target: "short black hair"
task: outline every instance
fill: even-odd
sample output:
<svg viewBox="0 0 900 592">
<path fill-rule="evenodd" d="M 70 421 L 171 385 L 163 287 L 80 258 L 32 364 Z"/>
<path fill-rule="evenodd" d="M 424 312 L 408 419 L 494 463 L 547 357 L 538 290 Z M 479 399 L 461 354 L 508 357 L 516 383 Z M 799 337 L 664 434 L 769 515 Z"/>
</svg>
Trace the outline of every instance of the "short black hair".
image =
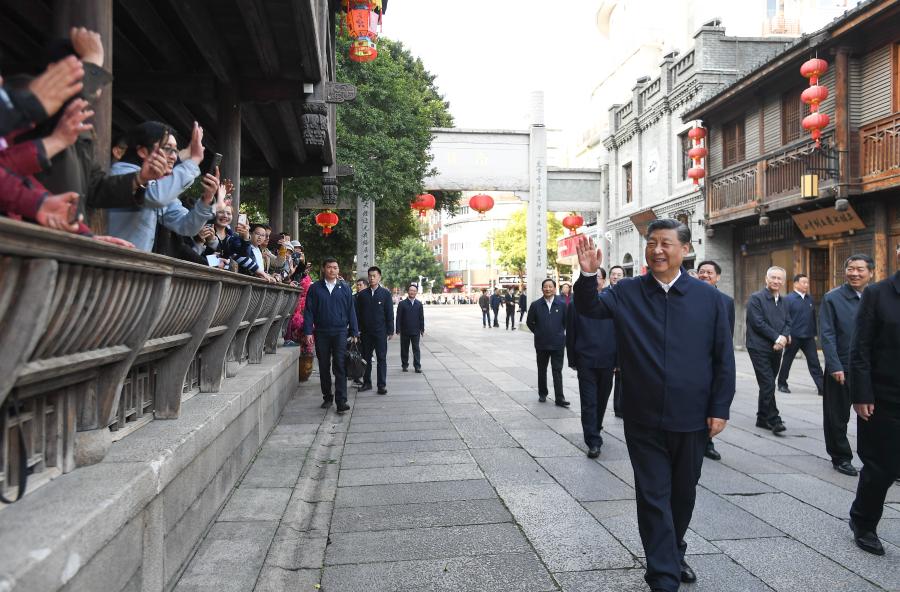
<svg viewBox="0 0 900 592">
<path fill-rule="evenodd" d="M 614 265 L 609 268 L 609 273 L 611 273 L 614 269 L 618 269 L 622 271 L 624 275 L 625 271 L 624 268 L 620 265 Z"/>
<path fill-rule="evenodd" d="M 372 273 L 370 272 L 376 271 L 380 274 L 378 275 L 383 275 L 381 269 L 377 266 L 372 266 L 368 268 L 367 273 Z"/>
<path fill-rule="evenodd" d="M 713 266 L 717 275 L 722 275 L 722 269 L 720 265 L 716 262 L 712 260 L 704 260 L 699 263 L 696 268 L 699 273 L 700 268 L 705 265 L 709 265 Z"/>
<path fill-rule="evenodd" d="M 874 271 L 875 267 L 875 263 L 873 258 L 866 254 L 858 253 L 852 255 L 846 259 L 844 266 L 846 268 L 850 262 L 860 260 L 864 261 L 867 265 L 870 271 Z"/>
<path fill-rule="evenodd" d="M 601 266 L 597 271 L 598 275 L 603 279 L 607 279 L 607 273 Z"/>
<path fill-rule="evenodd" d="M 360 282 L 368 284 L 368 282 L 367 278 L 359 277 L 361 278 L 357 278 L 356 283 L 360 283 Z"/>
<path fill-rule="evenodd" d="M 321 263 L 321 267 L 324 269 L 325 266 L 330 263 L 338 263 L 337 259 L 333 257 L 324 257 Z"/>
<path fill-rule="evenodd" d="M 249 231 L 252 234 L 257 228 L 261 228 L 266 229 L 265 225 L 261 223 L 255 223 L 255 222 L 250 224 Z"/>
<path fill-rule="evenodd" d="M 661 218 L 653 221 L 649 224 L 646 232 L 645 239 L 649 239 L 653 232 L 657 230 L 676 230 L 678 240 L 682 244 L 689 244 L 691 241 L 691 232 L 687 225 L 678 220 L 670 218 Z"/>
<path fill-rule="evenodd" d="M 406 289 L 408 292 L 409 288 L 414 287 L 418 290 L 419 286 L 415 283 L 411 283 L 407 285 Z"/>
<path fill-rule="evenodd" d="M 795 283 L 799 281 L 800 279 L 804 278 L 808 278 L 808 275 L 803 273 L 797 273 L 793 278 L 793 282 Z"/>
<path fill-rule="evenodd" d="M 551 278 L 547 278 L 542 281 L 541 285 L 542 289 L 543 287 L 545 284 L 545 283 L 549 282 L 556 288 L 557 285 L 555 281 Z"/>
</svg>

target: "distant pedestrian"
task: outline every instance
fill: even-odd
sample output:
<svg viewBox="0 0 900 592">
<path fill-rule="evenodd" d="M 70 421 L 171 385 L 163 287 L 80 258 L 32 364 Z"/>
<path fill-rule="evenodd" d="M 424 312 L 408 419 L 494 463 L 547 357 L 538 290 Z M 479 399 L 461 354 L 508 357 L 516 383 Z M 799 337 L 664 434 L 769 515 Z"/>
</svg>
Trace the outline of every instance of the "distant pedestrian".
<svg viewBox="0 0 900 592">
<path fill-rule="evenodd" d="M 487 294 L 487 289 L 481 289 L 481 295 L 477 301 L 482 313 L 483 328 L 490 328 L 491 324 L 490 313 L 490 300 Z"/>
<path fill-rule="evenodd" d="M 835 471 L 856 477 L 859 473 L 852 463 L 853 456 L 852 449 L 847 437 L 847 426 L 850 419 L 851 400 L 850 377 L 851 348 L 853 333 L 857 325 L 857 316 L 863 292 L 874 274 L 874 260 L 867 254 L 853 254 L 844 263 L 845 283 L 825 294 L 821 305 L 819 330 L 820 340 L 825 359 L 825 376 L 823 392 L 823 426 L 826 448 Z"/>
<path fill-rule="evenodd" d="M 588 447 L 587 457 L 596 458 L 600 455 L 603 439 L 601 434 L 604 416 L 612 388 L 613 376 L 613 369 L 616 363 L 616 346 L 614 324 L 612 320 L 600 320 L 578 314 L 573 303 L 567 306 L 566 339 L 566 348 L 569 366 L 576 369 L 581 407 L 581 421 L 585 443 Z M 597 279 L 597 292 L 603 291 L 606 274 L 602 268 L 598 268 Z"/>
<path fill-rule="evenodd" d="M 808 276 L 804 274 L 796 274 L 793 281 L 794 290 L 784 298 L 791 318 L 791 340 L 785 349 L 778 377 L 778 392 L 791 393 L 788 384 L 788 379 L 794 359 L 798 351 L 802 351 L 819 396 L 823 396 L 823 372 L 818 357 L 816 342 L 817 327 L 815 306 L 809 291 L 810 284 Z"/>
<path fill-rule="evenodd" d="M 372 390 L 372 354 L 375 353 L 377 366 L 377 393 L 383 395 L 387 393 L 386 385 L 387 367 L 386 357 L 387 353 L 387 341 L 394 336 L 394 321 L 393 302 L 391 292 L 380 285 L 381 271 L 376 265 L 368 268 L 368 287 L 358 295 L 358 309 L 362 346 L 362 358 L 367 363 L 363 379 L 363 385 L 359 388 L 359 392 Z"/>
<path fill-rule="evenodd" d="M 513 329 L 511 330 L 516 330 L 516 321 L 515 316 L 516 298 L 514 293 L 512 290 L 508 290 L 504 296 L 505 312 L 505 322 L 506 330 Z"/>
<path fill-rule="evenodd" d="M 413 366 L 416 373 L 421 373 L 420 337 L 425 333 L 424 314 L 424 308 L 417 298 L 418 287 L 414 284 L 410 284 L 407 288 L 407 299 L 401 300 L 398 304 L 396 318 L 396 333 L 400 335 L 401 343 L 401 364 L 403 372 L 408 372 L 410 344 L 412 345 L 413 355 Z"/>
<path fill-rule="evenodd" d="M 498 316 L 499 314 L 499 309 L 502 302 L 502 299 L 499 293 L 499 289 L 495 288 L 490 298 L 490 306 L 493 313 L 493 327 L 499 328 Z"/>
<path fill-rule="evenodd" d="M 779 369 L 784 348 L 788 345 L 791 334 L 791 319 L 787 305 L 780 293 L 785 280 L 786 272 L 782 267 L 772 266 L 766 272 L 766 288 L 752 294 L 747 304 L 746 321 L 746 347 L 754 369 L 759 388 L 756 426 L 770 430 L 776 435 L 782 434 L 786 429 L 778 410 L 775 397 L 776 379 Z"/>
<path fill-rule="evenodd" d="M 697 278 L 713 286 L 718 290 L 718 283 L 722 273 L 721 265 L 714 261 L 709 260 L 700 262 L 697 269 Z M 718 293 L 724 303 L 728 318 L 732 339 L 734 334 L 735 318 L 735 307 L 733 298 L 720 291 Z M 713 438 L 710 437 L 704 454 L 706 458 L 717 461 L 721 460 L 721 455 L 716 449 L 713 442 Z"/>
<path fill-rule="evenodd" d="M 519 323 L 522 323 L 523 317 L 527 311 L 527 297 L 526 292 L 524 289 L 520 291 L 518 298 L 519 316 Z"/>
<path fill-rule="evenodd" d="M 323 278 L 311 284 L 306 299 L 303 328 L 307 346 L 315 345 L 316 355 L 318 359 L 321 390 L 323 397 L 322 408 L 328 408 L 335 400 L 337 413 L 343 413 L 348 410 L 345 362 L 346 346 L 349 332 L 351 342 L 356 343 L 359 335 L 356 314 L 350 287 L 339 278 L 339 264 L 335 258 L 324 258 L 322 265 Z M 334 392 L 332 395 L 332 371 L 334 375 Z"/>
<path fill-rule="evenodd" d="M 359 277 L 355 283 L 354 306 L 356 311 L 357 319 L 358 321 L 360 316 L 359 303 L 360 294 L 368 287 L 368 282 L 367 278 Z M 353 385 L 359 387 L 363 385 L 363 378 L 360 377 L 353 380 Z"/>
<path fill-rule="evenodd" d="M 526 324 L 533 334 L 537 361 L 539 402 L 545 402 L 548 394 L 547 367 L 549 362 L 551 367 L 556 405 L 566 407 L 570 404 L 564 397 L 562 377 L 562 371 L 564 359 L 566 308 L 564 300 L 556 294 L 556 285 L 553 279 L 545 279 L 542 283 L 543 297 L 531 303 L 527 315 Z"/>
<path fill-rule="evenodd" d="M 617 363 L 614 369 L 613 403 L 614 415 L 618 418 L 623 418 L 622 409 L 622 378 L 621 369 Z M 609 290 L 613 286 L 617 284 L 619 280 L 625 277 L 624 268 L 618 265 L 614 265 L 609 268 L 608 277 L 608 285 L 605 289 Z"/>
<path fill-rule="evenodd" d="M 862 295 L 851 349 L 850 372 L 850 389 L 855 411 L 858 415 L 857 430 L 858 453 L 863 464 L 859 479 L 856 496 L 850 511 L 850 523 L 857 545 L 872 554 L 883 555 L 884 549 L 877 535 L 877 527 L 881 518 L 888 489 L 900 475 L 900 365 L 900 270 L 891 277 L 867 287 Z M 900 244 L 895 253 L 897 268 L 900 269 Z"/>
<path fill-rule="evenodd" d="M 568 306 L 571 302 L 571 284 L 564 282 L 560 284 L 560 295 L 563 299 Z"/>
</svg>

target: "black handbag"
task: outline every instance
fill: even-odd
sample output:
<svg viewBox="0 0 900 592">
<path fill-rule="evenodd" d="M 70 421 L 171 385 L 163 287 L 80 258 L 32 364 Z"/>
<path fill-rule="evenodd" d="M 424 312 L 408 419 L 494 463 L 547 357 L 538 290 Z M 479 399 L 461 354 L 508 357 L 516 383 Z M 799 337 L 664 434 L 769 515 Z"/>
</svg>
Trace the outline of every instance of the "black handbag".
<svg viewBox="0 0 900 592">
<path fill-rule="evenodd" d="M 351 342 L 346 349 L 345 360 L 345 369 L 347 377 L 352 380 L 360 380 L 364 375 L 366 365 L 359 351 L 357 343 Z"/>
</svg>

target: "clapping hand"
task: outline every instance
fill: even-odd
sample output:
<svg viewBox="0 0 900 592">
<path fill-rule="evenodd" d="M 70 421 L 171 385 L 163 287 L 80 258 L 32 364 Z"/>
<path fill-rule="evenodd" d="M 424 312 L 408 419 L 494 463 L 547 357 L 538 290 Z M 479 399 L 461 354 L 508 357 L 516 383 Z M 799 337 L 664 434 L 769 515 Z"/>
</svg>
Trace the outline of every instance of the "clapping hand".
<svg viewBox="0 0 900 592">
<path fill-rule="evenodd" d="M 36 215 L 36 219 L 39 224 L 46 227 L 76 233 L 79 229 L 77 214 L 79 195 L 73 191 L 61 194 L 49 195 L 44 199 Z"/>
<path fill-rule="evenodd" d="M 577 241 L 576 249 L 579 263 L 582 272 L 587 273 L 596 273 L 602 261 L 602 252 L 600 248 L 595 246 L 593 240 L 589 237 L 583 237 Z"/>
<path fill-rule="evenodd" d="M 55 114 L 68 99 L 83 89 L 82 81 L 84 74 L 83 64 L 74 56 L 69 56 L 52 64 L 39 76 L 32 80 L 28 87 L 29 91 L 38 99 L 48 116 Z"/>
<path fill-rule="evenodd" d="M 66 108 L 62 116 L 59 120 L 52 134 L 42 139 L 46 157 L 50 159 L 74 143 L 82 132 L 93 129 L 93 124 L 83 122 L 95 113 L 88 108 L 88 102 L 82 99 L 74 99 Z"/>
<path fill-rule="evenodd" d="M 190 146 L 190 159 L 199 165 L 203 159 L 204 153 L 204 148 L 202 144 L 203 134 L 203 129 L 195 120 L 192 131 Z"/>
<path fill-rule="evenodd" d="M 104 51 L 101 36 L 96 32 L 87 29 L 83 27 L 72 27 L 70 30 L 70 40 L 75 51 L 83 62 L 92 63 L 102 68 L 104 60 Z"/>
</svg>

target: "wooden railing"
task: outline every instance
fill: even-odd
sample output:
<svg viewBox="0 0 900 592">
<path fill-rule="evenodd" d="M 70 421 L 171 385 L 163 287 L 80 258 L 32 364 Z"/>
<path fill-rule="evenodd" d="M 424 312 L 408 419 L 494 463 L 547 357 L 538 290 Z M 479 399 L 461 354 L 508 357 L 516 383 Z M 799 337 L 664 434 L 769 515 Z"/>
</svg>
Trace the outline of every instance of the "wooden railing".
<svg viewBox="0 0 900 592">
<path fill-rule="evenodd" d="M 244 363 L 258 364 L 266 353 L 274 353 L 281 329 L 292 313 L 299 293 L 296 289 L 161 256 L 120 248 L 101 242 L 0 218 L 0 439 L 0 491 L 8 497 L 15 492 L 19 475 L 19 430 L 24 437 L 31 480 L 38 482 L 103 459 L 111 443 L 154 418 L 178 418 L 183 398 L 198 392 L 218 392 L 225 377 L 237 374 Z"/>
<path fill-rule="evenodd" d="M 860 129 L 859 134 L 860 158 L 860 179 L 864 189 L 872 189 L 896 184 L 900 184 L 900 111 L 890 116 L 872 123 Z"/>
</svg>

